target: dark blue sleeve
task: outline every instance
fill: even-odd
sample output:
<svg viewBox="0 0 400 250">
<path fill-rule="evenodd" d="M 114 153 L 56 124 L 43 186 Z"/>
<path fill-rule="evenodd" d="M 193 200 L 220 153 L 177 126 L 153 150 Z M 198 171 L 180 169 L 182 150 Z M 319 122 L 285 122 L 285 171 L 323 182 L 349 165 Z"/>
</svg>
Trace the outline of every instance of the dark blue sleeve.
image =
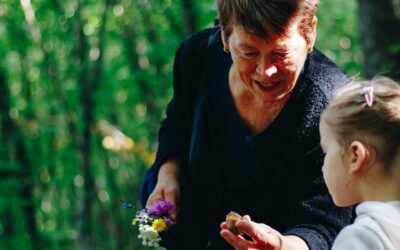
<svg viewBox="0 0 400 250">
<path fill-rule="evenodd" d="M 147 172 L 144 178 L 140 194 L 140 200 L 143 207 L 145 205 L 149 196 L 154 189 L 157 182 L 157 177 L 158 171 L 161 165 L 172 156 L 179 155 L 183 153 L 185 146 L 186 135 L 185 131 L 187 131 L 184 112 L 183 103 L 182 82 L 181 84 L 182 76 L 181 70 L 182 64 L 182 57 L 185 42 L 180 45 L 176 53 L 174 64 L 174 95 L 166 110 L 166 116 L 162 122 L 160 127 L 158 141 L 159 143 L 155 161 L 151 167 Z"/>
<path fill-rule="evenodd" d="M 161 124 L 158 141 L 159 143 L 155 161 L 144 177 L 140 196 L 140 200 L 143 206 L 154 188 L 157 181 L 157 176 L 159 168 L 165 161 L 174 156 L 178 156 L 182 163 L 180 167 L 180 172 L 184 174 L 187 164 L 190 136 L 197 88 L 200 75 L 202 71 L 203 55 L 206 48 L 210 30 L 206 29 L 193 35 L 186 40 L 182 42 L 177 51 L 175 56 L 173 72 L 173 84 L 174 92 L 173 97 L 168 106 L 166 112 L 166 116 Z"/>
</svg>

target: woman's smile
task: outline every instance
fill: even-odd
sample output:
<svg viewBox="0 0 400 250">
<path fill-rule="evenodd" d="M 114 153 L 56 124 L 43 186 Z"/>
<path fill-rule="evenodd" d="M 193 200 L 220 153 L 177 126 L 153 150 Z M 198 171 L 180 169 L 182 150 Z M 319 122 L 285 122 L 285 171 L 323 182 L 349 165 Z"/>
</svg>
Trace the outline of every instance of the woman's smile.
<svg viewBox="0 0 400 250">
<path fill-rule="evenodd" d="M 259 86 L 263 91 L 269 91 L 277 88 L 279 84 L 280 85 L 283 81 L 282 80 L 274 81 L 263 82 L 255 80 L 254 81 L 258 87 Z"/>
</svg>

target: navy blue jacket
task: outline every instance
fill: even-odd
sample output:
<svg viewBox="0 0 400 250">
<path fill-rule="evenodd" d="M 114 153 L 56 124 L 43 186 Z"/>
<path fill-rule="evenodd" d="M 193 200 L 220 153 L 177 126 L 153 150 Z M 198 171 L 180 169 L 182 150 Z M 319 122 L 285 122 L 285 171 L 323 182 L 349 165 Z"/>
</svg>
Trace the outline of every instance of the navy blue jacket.
<svg viewBox="0 0 400 250">
<path fill-rule="evenodd" d="M 233 210 L 241 214 L 249 214 L 254 221 L 266 224 L 284 234 L 298 236 L 305 240 L 310 249 L 330 249 L 332 242 L 341 228 L 352 222 L 354 208 L 339 208 L 334 205 L 323 180 L 321 169 L 323 162 L 323 156 L 319 143 L 319 117 L 336 87 L 344 83 L 347 79 L 341 70 L 326 57 L 316 50 L 309 54 L 294 90 L 282 111 L 268 128 L 255 137 L 249 136 L 240 119 L 235 119 L 235 110 L 228 106 L 233 104 L 228 99 L 224 99 L 224 91 L 229 91 L 227 87 L 228 71 L 232 62 L 229 54 L 223 52 L 218 29 L 209 29 L 193 35 L 182 43 L 176 54 L 174 66 L 174 96 L 167 109 L 166 116 L 162 123 L 159 134 L 159 145 L 155 163 L 146 175 L 142 191 L 142 203 L 144 204 L 156 181 L 158 169 L 165 160 L 174 155 L 179 156 L 182 161 L 181 197 L 178 223 L 163 238 L 163 244 L 169 249 L 233 249 L 219 235 L 219 225 L 225 218 L 226 213 Z M 214 35 L 212 42 L 208 45 L 210 35 Z"/>
</svg>

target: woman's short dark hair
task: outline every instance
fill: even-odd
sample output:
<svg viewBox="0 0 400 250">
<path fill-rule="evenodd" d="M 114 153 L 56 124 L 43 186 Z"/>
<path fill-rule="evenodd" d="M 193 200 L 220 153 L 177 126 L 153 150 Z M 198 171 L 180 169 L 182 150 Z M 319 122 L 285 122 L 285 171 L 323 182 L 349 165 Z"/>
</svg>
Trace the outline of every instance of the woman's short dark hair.
<svg viewBox="0 0 400 250">
<path fill-rule="evenodd" d="M 226 41 L 232 32 L 232 25 L 234 24 L 241 25 L 246 32 L 268 39 L 272 34 L 277 35 L 282 35 L 289 25 L 293 22 L 300 20 L 299 28 L 299 32 L 305 39 L 308 44 L 311 40 L 310 36 L 312 29 L 312 22 L 313 18 L 316 14 L 319 3 L 319 0 L 218 0 L 218 6 L 220 23 L 223 28 Z"/>
</svg>

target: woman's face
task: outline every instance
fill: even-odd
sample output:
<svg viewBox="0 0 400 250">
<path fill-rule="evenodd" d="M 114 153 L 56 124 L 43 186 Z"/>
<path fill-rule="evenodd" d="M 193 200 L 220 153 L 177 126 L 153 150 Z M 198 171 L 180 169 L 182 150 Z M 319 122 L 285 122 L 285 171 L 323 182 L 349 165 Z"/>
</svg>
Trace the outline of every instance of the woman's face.
<svg viewBox="0 0 400 250">
<path fill-rule="evenodd" d="M 268 40 L 259 37 L 248 33 L 239 25 L 232 25 L 233 30 L 226 44 L 231 53 L 233 62 L 232 68 L 239 77 L 241 81 L 252 93 L 263 101 L 275 101 L 286 97 L 293 89 L 304 64 L 308 51 L 306 40 L 299 34 L 297 23 L 293 23 L 287 30 L 284 36 L 273 36 Z M 315 39 L 315 34 L 316 20 L 315 21 L 313 36 Z"/>
<path fill-rule="evenodd" d="M 345 152 L 343 147 L 339 143 L 336 138 L 331 127 L 322 119 L 320 123 L 321 146 L 323 151 L 325 155 L 324 159 L 324 163 L 322 169 L 324 179 L 335 204 L 338 206 L 348 206 L 354 204 L 354 199 L 355 195 L 350 182 L 350 178 L 348 164 L 348 160 L 344 154 Z"/>
</svg>

